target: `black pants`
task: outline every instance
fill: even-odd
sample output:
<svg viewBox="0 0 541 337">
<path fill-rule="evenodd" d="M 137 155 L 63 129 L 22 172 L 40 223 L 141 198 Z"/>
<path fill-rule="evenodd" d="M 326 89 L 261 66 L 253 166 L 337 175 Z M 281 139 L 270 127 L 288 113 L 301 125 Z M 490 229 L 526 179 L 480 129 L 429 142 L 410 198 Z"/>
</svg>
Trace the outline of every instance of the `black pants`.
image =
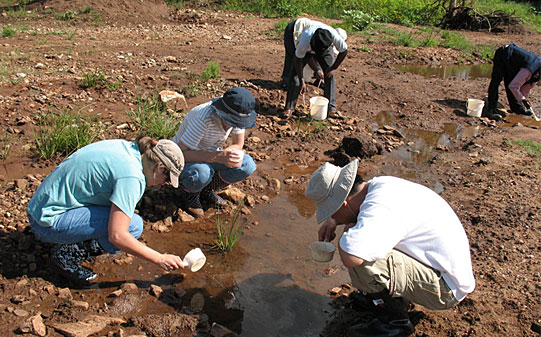
<svg viewBox="0 0 541 337">
<path fill-rule="evenodd" d="M 296 72 L 295 65 L 295 46 L 293 37 L 295 21 L 294 19 L 286 27 L 284 34 L 284 39 L 285 55 L 284 66 L 282 74 L 282 79 L 288 83 L 287 90 L 287 95 L 285 109 L 294 109 L 301 89 L 301 80 Z M 334 63 L 335 59 L 332 45 L 325 52 L 318 54 L 307 53 L 303 59 L 303 68 L 309 62 L 310 58 L 315 58 L 325 74 L 328 70 Z M 324 95 L 329 101 L 329 110 L 336 110 L 336 86 L 334 76 L 331 79 L 325 78 L 324 85 Z"/>
<path fill-rule="evenodd" d="M 507 56 L 507 47 L 505 46 L 497 49 L 494 56 L 493 63 L 493 67 L 490 84 L 488 90 L 488 111 L 495 111 L 498 101 L 498 96 L 499 86 L 502 80 L 503 79 L 509 105 L 512 112 L 519 113 L 524 113 L 524 106 L 518 101 L 509 88 L 509 85 L 517 74 L 517 71 L 511 67 L 511 63 Z"/>
</svg>

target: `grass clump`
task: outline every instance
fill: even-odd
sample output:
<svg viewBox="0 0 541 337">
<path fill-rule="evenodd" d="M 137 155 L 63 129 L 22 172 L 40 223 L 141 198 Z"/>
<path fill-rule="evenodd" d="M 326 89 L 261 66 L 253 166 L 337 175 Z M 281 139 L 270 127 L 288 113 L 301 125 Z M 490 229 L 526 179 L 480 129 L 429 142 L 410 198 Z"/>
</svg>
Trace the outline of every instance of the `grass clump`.
<svg viewBox="0 0 541 337">
<path fill-rule="evenodd" d="M 540 156 L 541 154 L 541 143 L 535 141 L 529 140 L 524 140 L 516 139 L 511 141 L 509 140 L 505 140 L 506 144 L 511 145 L 515 144 L 525 149 L 527 153 L 531 155 L 532 156 Z"/>
<path fill-rule="evenodd" d="M 210 61 L 205 69 L 200 76 L 202 80 L 207 81 L 211 79 L 219 79 L 220 77 L 220 72 L 219 65 L 214 61 Z"/>
<path fill-rule="evenodd" d="M 16 33 L 16 31 L 12 28 L 8 26 L 4 26 L 2 30 L 2 37 L 11 37 L 15 35 Z"/>
<path fill-rule="evenodd" d="M 7 159 L 10 153 L 11 149 L 11 143 L 10 145 L 11 140 L 8 134 L 3 135 L 5 136 L 0 136 L 0 160 L 4 160 Z"/>
<path fill-rule="evenodd" d="M 99 70 L 93 70 L 87 71 L 79 83 L 79 87 L 83 89 L 87 89 L 93 87 L 105 87 L 112 91 L 118 90 L 121 86 L 123 82 L 121 79 L 108 79 L 104 71 L 97 69 Z"/>
<path fill-rule="evenodd" d="M 84 116 L 79 112 L 75 113 L 68 109 L 64 112 L 57 115 L 51 112 L 39 115 L 38 129 L 34 136 L 36 147 L 36 151 L 41 158 L 48 159 L 52 158 L 58 155 L 68 156 L 75 151 L 91 143 L 96 139 L 98 130 L 93 125 L 96 120 L 96 117 Z"/>
<path fill-rule="evenodd" d="M 137 106 L 134 110 L 130 110 L 126 112 L 132 122 L 140 132 L 157 139 L 170 139 L 175 135 L 182 120 L 177 119 L 172 112 L 168 110 L 166 104 L 160 100 L 159 95 L 155 94 L 150 98 L 138 97 L 136 102 Z"/>
<path fill-rule="evenodd" d="M 215 247 L 219 249 L 224 252 L 232 250 L 238 242 L 243 233 L 244 229 L 246 228 L 247 224 L 241 217 L 241 212 L 244 205 L 243 201 L 234 209 L 233 216 L 231 222 L 229 226 L 224 222 L 220 216 L 219 212 L 216 217 L 217 237 L 215 241 Z"/>
</svg>

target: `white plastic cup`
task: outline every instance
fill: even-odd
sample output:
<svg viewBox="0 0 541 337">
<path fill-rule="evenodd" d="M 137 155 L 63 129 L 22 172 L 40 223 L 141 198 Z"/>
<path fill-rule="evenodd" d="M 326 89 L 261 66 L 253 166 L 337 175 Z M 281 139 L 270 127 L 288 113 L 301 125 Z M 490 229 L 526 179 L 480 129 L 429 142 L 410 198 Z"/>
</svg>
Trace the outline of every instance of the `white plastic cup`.
<svg viewBox="0 0 541 337">
<path fill-rule="evenodd" d="M 184 266 L 184 267 L 188 267 L 192 272 L 196 272 L 202 268 L 206 262 L 206 258 L 200 248 L 195 248 L 188 252 L 185 256 L 182 262 Z"/>
<path fill-rule="evenodd" d="M 329 101 L 327 98 L 320 96 L 317 96 L 310 98 L 310 112 L 311 118 L 318 120 L 322 120 L 326 119 L 327 115 L 327 112 Z"/>
<path fill-rule="evenodd" d="M 244 155 L 244 151 L 242 150 L 234 149 L 230 149 L 231 152 L 237 153 L 240 157 L 241 158 L 233 162 L 237 163 L 236 167 L 241 167 L 242 165 Z"/>
<path fill-rule="evenodd" d="M 467 114 L 468 116 L 477 117 L 481 117 L 483 108 L 485 103 L 483 100 L 475 99 L 467 99 Z"/>
<path fill-rule="evenodd" d="M 334 255 L 336 248 L 331 242 L 316 241 L 310 244 L 310 248 L 312 253 L 312 257 L 315 261 L 322 262 L 327 262 L 331 261 Z"/>
</svg>

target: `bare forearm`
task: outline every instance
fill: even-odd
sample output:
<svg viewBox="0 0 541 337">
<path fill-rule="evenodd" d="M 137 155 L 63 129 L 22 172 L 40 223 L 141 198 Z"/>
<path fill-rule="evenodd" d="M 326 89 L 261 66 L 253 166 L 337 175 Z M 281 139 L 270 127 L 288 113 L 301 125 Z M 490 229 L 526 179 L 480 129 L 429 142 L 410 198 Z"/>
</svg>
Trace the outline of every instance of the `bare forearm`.
<svg viewBox="0 0 541 337">
<path fill-rule="evenodd" d="M 147 260 L 154 263 L 158 263 L 161 255 L 160 253 L 152 249 L 139 241 L 133 236 L 128 232 L 126 233 L 121 233 L 113 234 L 109 236 L 109 241 L 113 244 L 118 248 L 125 252 Z"/>
</svg>

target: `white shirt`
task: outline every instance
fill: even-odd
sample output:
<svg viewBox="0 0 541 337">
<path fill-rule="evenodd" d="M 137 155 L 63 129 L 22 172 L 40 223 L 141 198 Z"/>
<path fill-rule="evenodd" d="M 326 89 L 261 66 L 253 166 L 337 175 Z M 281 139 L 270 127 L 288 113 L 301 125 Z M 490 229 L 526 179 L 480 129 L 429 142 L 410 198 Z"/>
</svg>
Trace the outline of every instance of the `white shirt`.
<svg viewBox="0 0 541 337">
<path fill-rule="evenodd" d="M 216 114 L 212 102 L 208 102 L 199 105 L 192 109 L 185 117 L 182 123 L 172 141 L 177 143 L 181 142 L 191 150 L 195 150 L 213 152 L 219 151 L 227 139 L 230 133 L 235 134 L 243 134 L 246 130 L 239 128 L 230 127 L 225 131 L 222 125 L 221 120 Z"/>
<path fill-rule="evenodd" d="M 343 52 L 347 50 L 347 45 L 345 41 L 338 33 L 334 28 L 323 23 L 307 19 L 302 19 L 311 21 L 309 24 L 304 23 L 302 32 L 298 38 L 295 53 L 296 57 L 300 58 L 304 58 L 307 52 L 313 52 L 311 47 L 310 42 L 316 30 L 320 28 L 330 31 L 333 41 L 331 44 L 338 52 Z M 299 33 L 294 31 L 294 41 L 295 39 L 295 35 Z"/>
<path fill-rule="evenodd" d="M 427 187 L 400 178 L 384 176 L 370 179 L 367 195 L 361 205 L 356 225 L 343 234 L 340 240 L 340 246 L 346 252 L 367 261 L 381 260 L 394 248 L 441 272 L 444 279 L 452 291 L 457 300 L 461 301 L 466 295 L 474 290 L 475 285 L 467 236 L 457 216 L 445 200 Z"/>
</svg>

